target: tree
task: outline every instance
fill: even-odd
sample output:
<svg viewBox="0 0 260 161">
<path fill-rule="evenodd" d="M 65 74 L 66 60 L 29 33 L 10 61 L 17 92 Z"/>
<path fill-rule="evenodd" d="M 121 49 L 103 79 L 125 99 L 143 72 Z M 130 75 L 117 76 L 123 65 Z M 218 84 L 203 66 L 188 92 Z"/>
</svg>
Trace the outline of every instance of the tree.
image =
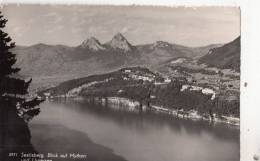
<svg viewBox="0 0 260 161">
<path fill-rule="evenodd" d="M 12 151 L 12 152 L 24 150 L 26 151 L 26 148 L 30 147 L 30 133 L 27 124 L 33 117 L 39 114 L 40 109 L 35 106 L 39 105 L 43 101 L 37 97 L 30 96 L 28 93 L 28 88 L 32 80 L 32 79 L 26 81 L 18 78 L 18 73 L 20 69 L 13 66 L 16 62 L 16 55 L 11 52 L 11 49 L 15 47 L 15 44 L 7 33 L 3 31 L 7 21 L 0 11 L 0 139 L 1 137 L 0 144 L 0 160 L 8 160 L 8 158 L 3 158 L 3 153 Z M 32 148 L 29 149 L 32 150 Z"/>
</svg>

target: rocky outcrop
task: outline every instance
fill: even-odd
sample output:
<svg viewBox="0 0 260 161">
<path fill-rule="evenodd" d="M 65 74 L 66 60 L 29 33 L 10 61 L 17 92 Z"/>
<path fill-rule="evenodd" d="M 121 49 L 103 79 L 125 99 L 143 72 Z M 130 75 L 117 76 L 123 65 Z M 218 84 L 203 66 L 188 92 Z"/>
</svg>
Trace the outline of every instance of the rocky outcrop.
<svg viewBox="0 0 260 161">
<path fill-rule="evenodd" d="M 128 52 L 132 50 L 133 48 L 133 47 L 121 33 L 117 33 L 112 39 L 112 40 L 107 43 L 108 45 L 114 49 L 119 49 L 125 51 L 123 52 Z"/>
<path fill-rule="evenodd" d="M 93 51 L 98 51 L 107 49 L 103 46 L 102 45 L 96 38 L 92 37 L 84 41 L 83 42 L 80 46 L 81 48 L 85 48 L 89 49 Z"/>
</svg>

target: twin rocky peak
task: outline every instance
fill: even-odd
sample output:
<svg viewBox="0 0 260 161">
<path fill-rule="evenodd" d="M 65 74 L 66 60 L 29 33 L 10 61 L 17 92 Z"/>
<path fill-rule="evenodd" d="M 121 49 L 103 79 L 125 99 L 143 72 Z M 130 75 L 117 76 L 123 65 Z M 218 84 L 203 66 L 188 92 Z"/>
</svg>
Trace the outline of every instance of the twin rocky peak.
<svg viewBox="0 0 260 161">
<path fill-rule="evenodd" d="M 133 47 L 121 33 L 117 33 L 110 41 L 104 44 L 102 44 L 94 37 L 90 37 L 90 38 L 86 40 L 79 46 L 80 48 L 89 49 L 93 51 L 98 51 L 107 50 L 112 48 L 113 49 L 119 49 L 125 51 L 123 52 L 128 52 L 132 50 L 133 48 Z"/>
</svg>

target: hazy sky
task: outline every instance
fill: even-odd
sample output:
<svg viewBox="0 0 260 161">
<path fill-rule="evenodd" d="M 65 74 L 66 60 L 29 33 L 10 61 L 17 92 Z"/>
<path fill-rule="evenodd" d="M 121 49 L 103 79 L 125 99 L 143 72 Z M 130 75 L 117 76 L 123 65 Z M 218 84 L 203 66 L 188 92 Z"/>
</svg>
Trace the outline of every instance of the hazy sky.
<svg viewBox="0 0 260 161">
<path fill-rule="evenodd" d="M 120 32 L 133 44 L 137 44 L 152 43 L 158 40 L 166 41 L 179 44 L 191 46 L 197 46 L 206 45 L 214 43 L 223 43 L 231 41 L 240 35 L 240 8 L 222 7 L 186 8 L 182 7 L 177 8 L 163 7 L 142 7 L 132 6 L 124 7 L 106 6 L 60 5 L 19 5 L 6 5 L 2 10 L 4 15 L 8 20 L 7 26 L 6 30 L 18 45 L 30 45 L 38 43 L 55 44 L 62 44 L 72 46 L 78 45 L 84 40 L 92 36 L 96 37 L 102 43 L 109 41 L 116 33 Z"/>
</svg>

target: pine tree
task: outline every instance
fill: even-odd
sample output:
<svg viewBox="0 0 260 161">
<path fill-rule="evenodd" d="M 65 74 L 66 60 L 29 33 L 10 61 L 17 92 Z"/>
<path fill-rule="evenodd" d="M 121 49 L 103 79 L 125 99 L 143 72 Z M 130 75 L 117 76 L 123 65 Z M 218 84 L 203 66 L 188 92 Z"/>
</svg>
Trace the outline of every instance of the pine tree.
<svg viewBox="0 0 260 161">
<path fill-rule="evenodd" d="M 27 124 L 30 119 L 39 114 L 40 110 L 37 106 L 43 101 L 37 97 L 33 97 L 28 94 L 28 88 L 32 80 L 32 79 L 28 80 L 28 81 L 20 79 L 17 76 L 20 69 L 13 66 L 16 62 L 16 55 L 11 52 L 11 49 L 15 47 L 15 44 L 7 33 L 3 31 L 7 21 L 0 11 L 0 140 L 0 155 L 4 153 L 6 147 L 12 147 L 9 151 L 13 150 L 20 151 L 24 149 L 17 149 L 17 147 L 21 147 L 30 145 L 30 133 Z M 0 158 L 0 160 L 4 158 Z"/>
</svg>

